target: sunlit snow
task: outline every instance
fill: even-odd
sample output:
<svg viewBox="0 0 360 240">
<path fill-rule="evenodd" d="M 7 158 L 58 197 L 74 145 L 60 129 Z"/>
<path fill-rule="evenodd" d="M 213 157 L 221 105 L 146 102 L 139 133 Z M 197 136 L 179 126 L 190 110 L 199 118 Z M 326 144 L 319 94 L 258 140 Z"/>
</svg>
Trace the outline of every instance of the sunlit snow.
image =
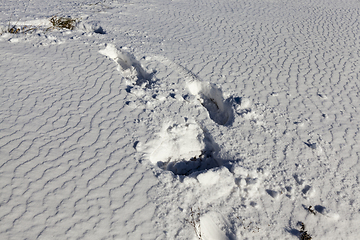
<svg viewBox="0 0 360 240">
<path fill-rule="evenodd" d="M 360 58 L 360 2 L 353 0 L 135 0 L 64 0 L 52 1 L 30 0 L 5 0 L 0 5 L 0 239 L 200 239 L 204 240 L 271 239 L 357 239 L 360 234 L 360 98 L 359 94 Z M 54 18 L 74 23 L 71 27 L 54 26 L 49 19 Z"/>
</svg>

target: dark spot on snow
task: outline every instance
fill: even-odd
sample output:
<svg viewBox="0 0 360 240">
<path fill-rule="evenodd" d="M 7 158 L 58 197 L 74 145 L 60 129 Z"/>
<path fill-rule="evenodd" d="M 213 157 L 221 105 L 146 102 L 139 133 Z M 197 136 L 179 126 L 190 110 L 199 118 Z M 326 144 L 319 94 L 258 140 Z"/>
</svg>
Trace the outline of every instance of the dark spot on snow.
<svg viewBox="0 0 360 240">
<path fill-rule="evenodd" d="M 307 185 L 306 185 L 302 191 L 305 195 L 309 190 L 310 190 L 311 186 Z"/>
<path fill-rule="evenodd" d="M 211 154 L 204 153 L 204 155 L 199 156 L 195 156 L 192 158 L 188 160 L 181 161 L 175 162 L 170 162 L 166 164 L 163 164 L 162 168 L 166 167 L 166 170 L 172 171 L 175 175 L 183 175 L 187 176 L 192 174 L 193 173 L 202 171 L 214 168 L 220 166 L 219 162 L 214 158 L 213 158 Z M 158 166 L 160 167 L 159 164 L 158 162 Z"/>
<path fill-rule="evenodd" d="M 236 104 L 241 104 L 242 98 L 240 97 L 234 97 L 233 100 Z"/>
<path fill-rule="evenodd" d="M 249 108 L 245 109 L 242 109 L 242 110 L 238 112 L 237 111 L 238 115 L 243 116 L 249 113 L 251 113 L 251 109 Z"/>
<path fill-rule="evenodd" d="M 320 205 L 315 205 L 314 208 L 316 211 L 322 214 L 324 213 L 326 208 Z"/>
<path fill-rule="evenodd" d="M 258 204 L 256 202 L 252 201 L 251 200 L 250 204 L 253 208 L 254 207 Z"/>
<path fill-rule="evenodd" d="M 273 190 L 267 189 L 266 190 L 266 191 L 271 197 L 276 198 L 278 196 L 278 192 Z"/>
<path fill-rule="evenodd" d="M 183 96 L 184 100 L 191 102 L 192 101 L 195 99 L 195 96 L 187 94 Z"/>
<path fill-rule="evenodd" d="M 220 125 L 231 125 L 234 119 L 233 115 L 233 111 L 231 107 L 230 100 L 231 99 L 227 99 L 226 101 L 222 100 L 221 99 L 222 103 L 217 101 L 221 101 L 218 99 L 214 98 L 210 95 L 207 93 L 202 93 L 201 92 L 200 97 L 202 100 L 201 104 L 206 108 L 208 112 L 211 119 L 216 123 Z M 221 104 L 222 108 L 219 107 Z M 216 89 L 215 87 L 212 88 Z"/>
<path fill-rule="evenodd" d="M 311 143 L 309 139 L 307 142 L 305 142 L 303 143 L 312 149 L 316 149 L 316 143 Z"/>
<path fill-rule="evenodd" d="M 105 34 L 106 33 L 102 27 L 101 26 L 94 30 L 95 33 L 100 34 Z"/>
<path fill-rule="evenodd" d="M 133 147 L 135 150 L 137 146 L 139 142 L 139 141 L 135 141 L 133 145 Z"/>
<path fill-rule="evenodd" d="M 300 235 L 300 231 L 294 228 L 290 229 L 286 228 L 284 229 L 292 235 L 295 236 L 299 236 Z"/>
<path fill-rule="evenodd" d="M 300 179 L 300 177 L 296 174 L 293 175 L 293 176 L 296 181 L 299 185 L 302 185 L 304 182 L 304 180 Z"/>
<path fill-rule="evenodd" d="M 127 86 L 125 90 L 126 90 L 126 92 L 130 93 L 132 88 L 134 87 L 130 86 Z"/>
</svg>

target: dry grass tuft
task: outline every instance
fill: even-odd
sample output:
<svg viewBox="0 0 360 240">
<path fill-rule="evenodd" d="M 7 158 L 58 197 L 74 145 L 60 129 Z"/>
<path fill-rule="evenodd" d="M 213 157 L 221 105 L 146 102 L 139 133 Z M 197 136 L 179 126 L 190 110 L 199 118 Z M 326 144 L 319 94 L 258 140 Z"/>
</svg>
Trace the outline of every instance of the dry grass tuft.
<svg viewBox="0 0 360 240">
<path fill-rule="evenodd" d="M 62 17 L 54 16 L 52 17 L 51 17 L 50 21 L 52 25 L 52 28 L 65 29 L 73 30 L 75 28 L 76 24 L 79 20 L 79 19 L 68 17 Z"/>
<path fill-rule="evenodd" d="M 311 240 L 312 238 L 305 229 L 305 224 L 303 222 L 299 222 L 300 226 L 301 226 L 300 233 L 300 240 Z"/>
<path fill-rule="evenodd" d="M 191 207 L 190 218 L 191 219 L 186 219 L 186 220 L 193 228 L 199 240 L 201 240 L 203 239 L 201 235 L 200 222 L 200 212 L 199 214 L 200 209 L 197 210 L 199 211 L 194 211 Z"/>
<path fill-rule="evenodd" d="M 24 25 L 26 26 L 20 26 L 12 25 L 8 24 L 10 25 L 0 34 L 6 33 L 17 34 L 21 34 L 21 33 L 25 34 L 27 33 L 31 33 L 37 29 L 37 27 L 35 26 L 30 26 Z"/>
</svg>

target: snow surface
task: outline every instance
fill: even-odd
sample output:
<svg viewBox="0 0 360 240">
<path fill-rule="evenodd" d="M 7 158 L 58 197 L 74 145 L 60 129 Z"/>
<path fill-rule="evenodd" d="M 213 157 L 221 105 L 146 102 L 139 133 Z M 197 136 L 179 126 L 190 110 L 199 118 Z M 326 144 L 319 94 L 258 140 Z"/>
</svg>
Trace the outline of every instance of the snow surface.
<svg viewBox="0 0 360 240">
<path fill-rule="evenodd" d="M 93 0 L 23 1 L 7 0 L 0 3 L 0 239 L 255 239 L 299 239 L 305 230 L 314 239 L 357 239 L 360 234 L 360 134 L 359 87 L 360 61 L 360 3 L 355 0 L 112 0 Z M 49 19 L 53 16 L 71 17 L 78 20 L 74 30 L 52 28 Z M 7 31 L 12 27 L 20 30 L 16 35 Z"/>
</svg>

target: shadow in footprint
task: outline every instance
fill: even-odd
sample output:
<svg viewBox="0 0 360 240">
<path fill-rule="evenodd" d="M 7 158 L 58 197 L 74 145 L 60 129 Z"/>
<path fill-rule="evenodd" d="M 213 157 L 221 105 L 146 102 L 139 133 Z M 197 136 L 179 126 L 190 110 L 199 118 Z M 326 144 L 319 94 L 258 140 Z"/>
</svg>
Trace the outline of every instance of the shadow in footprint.
<svg viewBox="0 0 360 240">
<path fill-rule="evenodd" d="M 136 85 L 140 86 L 149 87 L 154 73 L 147 73 L 141 65 L 139 61 L 130 53 L 120 48 L 116 48 L 113 44 L 107 44 L 105 49 L 98 51 L 102 54 L 112 59 L 116 62 L 118 66 L 118 70 L 122 73 L 122 75 L 131 81 L 132 85 Z"/>
<path fill-rule="evenodd" d="M 316 205 L 314 208 L 316 211 L 322 214 L 325 214 L 326 212 L 326 208 L 320 205 Z"/>
<path fill-rule="evenodd" d="M 222 161 L 215 158 L 214 156 L 220 149 L 218 145 L 214 141 L 211 135 L 205 130 L 203 133 L 203 149 L 201 150 L 199 155 L 195 155 L 188 159 L 184 158 L 182 159 L 178 159 L 174 161 L 169 161 L 168 163 L 164 164 L 162 168 L 165 170 L 172 171 L 176 175 L 183 175 L 188 176 L 193 173 L 210 169 L 218 167 L 222 165 Z M 159 167 L 159 162 L 158 165 Z"/>
<path fill-rule="evenodd" d="M 233 111 L 230 103 L 230 99 L 224 101 L 223 95 L 221 89 L 214 85 L 207 82 L 193 81 L 188 84 L 189 91 L 197 97 L 200 102 L 207 110 L 211 119 L 218 124 L 223 125 L 231 125 L 233 120 Z"/>
<path fill-rule="evenodd" d="M 311 186 L 307 185 L 303 188 L 303 191 L 302 189 L 303 194 L 307 194 L 311 188 Z"/>
<path fill-rule="evenodd" d="M 188 122 L 181 124 L 165 124 L 162 130 L 157 134 L 158 138 L 151 141 L 146 144 L 144 151 L 148 159 L 155 165 L 164 170 L 173 172 L 176 175 L 183 175 L 187 176 L 195 172 L 201 171 L 221 166 L 222 165 L 222 161 L 215 158 L 215 155 L 220 149 L 206 129 L 205 129 L 195 122 L 190 123 Z"/>
<path fill-rule="evenodd" d="M 300 231 L 294 228 L 288 229 L 290 228 L 285 228 L 286 231 L 292 235 L 298 237 L 300 236 Z"/>
<path fill-rule="evenodd" d="M 316 149 L 317 146 L 316 143 L 312 143 L 311 144 L 310 139 L 306 142 L 304 142 L 305 145 L 312 149 Z"/>
<path fill-rule="evenodd" d="M 277 198 L 279 195 L 280 194 L 276 191 L 268 189 L 266 189 L 266 192 L 273 198 Z"/>
<path fill-rule="evenodd" d="M 172 172 L 176 175 L 181 175 L 188 176 L 192 174 L 193 173 L 210 169 L 215 168 L 221 166 L 221 165 L 218 160 L 214 158 L 211 151 L 209 152 L 205 152 L 201 155 L 200 156 L 196 156 L 190 159 L 183 159 L 176 161 L 171 161 L 167 163 L 164 164 L 163 162 L 158 162 L 158 167 Z"/>
</svg>

